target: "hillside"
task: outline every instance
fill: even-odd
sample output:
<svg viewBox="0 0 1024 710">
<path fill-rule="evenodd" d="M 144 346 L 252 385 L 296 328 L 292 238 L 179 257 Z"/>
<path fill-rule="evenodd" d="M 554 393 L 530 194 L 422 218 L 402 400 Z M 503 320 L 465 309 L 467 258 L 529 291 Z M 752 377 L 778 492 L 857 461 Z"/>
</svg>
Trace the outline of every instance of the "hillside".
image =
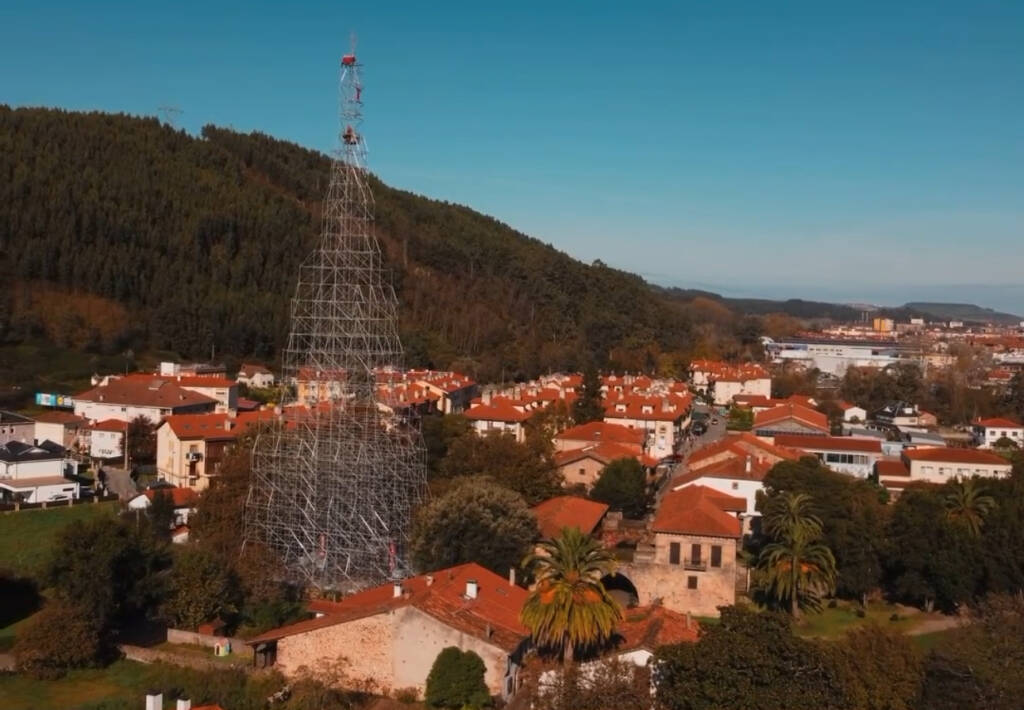
<svg viewBox="0 0 1024 710">
<path fill-rule="evenodd" d="M 1003 325 L 1014 325 L 1024 320 L 1021 316 L 996 311 L 992 309 L 978 306 L 973 304 L 953 303 L 919 302 L 906 303 L 905 308 L 918 311 L 934 319 L 953 320 L 976 323 L 989 323 Z"/>
<path fill-rule="evenodd" d="M 324 155 L 258 134 L 243 135 L 209 126 L 196 138 L 151 119 L 108 114 L 0 107 L 0 271 L 9 283 L 0 312 L 0 327 L 6 342 L 43 337 L 67 347 L 106 353 L 132 348 L 175 351 L 186 357 L 226 356 L 255 357 L 272 363 L 287 332 L 287 308 L 299 262 L 314 244 L 329 161 Z M 377 207 L 377 230 L 401 305 L 403 336 L 410 364 L 460 368 L 480 377 L 530 375 L 554 368 L 579 367 L 592 353 L 601 364 L 637 368 L 665 354 L 685 354 L 692 344 L 692 326 L 686 310 L 657 296 L 641 278 L 598 264 L 589 266 L 474 210 L 402 192 L 372 180 Z"/>
</svg>

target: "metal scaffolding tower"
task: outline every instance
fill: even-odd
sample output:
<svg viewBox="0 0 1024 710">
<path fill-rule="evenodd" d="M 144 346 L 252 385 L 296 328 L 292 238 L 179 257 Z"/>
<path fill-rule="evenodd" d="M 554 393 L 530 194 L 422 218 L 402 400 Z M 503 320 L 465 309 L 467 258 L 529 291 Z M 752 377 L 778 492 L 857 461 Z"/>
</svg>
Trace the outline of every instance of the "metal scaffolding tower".
<svg viewBox="0 0 1024 710">
<path fill-rule="evenodd" d="M 359 64 L 354 49 L 340 60 L 341 151 L 332 164 L 318 247 L 303 261 L 291 310 L 291 330 L 284 356 L 284 381 L 291 384 L 282 414 L 255 442 L 252 461 L 253 475 L 246 508 L 246 541 L 266 545 L 281 558 L 290 575 L 317 589 L 347 592 L 408 574 L 404 559 L 412 509 L 426 493 L 425 453 L 418 428 L 379 403 L 374 373 L 400 366 L 402 351 L 397 330 L 397 299 L 391 286 L 384 280 L 380 247 L 372 232 L 373 198 L 367 182 L 365 141 L 360 131 L 363 106 Z"/>
</svg>

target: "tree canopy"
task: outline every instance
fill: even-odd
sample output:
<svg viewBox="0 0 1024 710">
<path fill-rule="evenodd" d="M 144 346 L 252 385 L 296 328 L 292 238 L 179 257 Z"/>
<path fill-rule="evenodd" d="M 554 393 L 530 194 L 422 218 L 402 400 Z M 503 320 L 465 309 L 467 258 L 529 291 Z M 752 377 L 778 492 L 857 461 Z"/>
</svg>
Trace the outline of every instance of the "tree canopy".
<svg viewBox="0 0 1024 710">
<path fill-rule="evenodd" d="M 627 518 L 640 518 L 645 514 L 647 507 L 647 497 L 646 476 L 643 466 L 634 458 L 622 458 L 610 462 L 601 472 L 590 493 L 591 499 L 608 504 L 612 510 L 622 511 Z"/>
</svg>

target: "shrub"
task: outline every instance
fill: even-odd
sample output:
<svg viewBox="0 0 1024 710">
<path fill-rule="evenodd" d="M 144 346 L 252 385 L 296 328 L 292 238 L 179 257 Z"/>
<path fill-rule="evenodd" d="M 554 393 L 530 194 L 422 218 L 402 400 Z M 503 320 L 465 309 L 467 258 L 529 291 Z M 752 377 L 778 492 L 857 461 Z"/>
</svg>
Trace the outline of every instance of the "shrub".
<svg viewBox="0 0 1024 710">
<path fill-rule="evenodd" d="M 417 702 L 419 698 L 419 693 L 417 689 L 413 687 L 407 688 L 399 688 L 394 691 L 394 699 L 403 704 L 412 704 Z"/>
<path fill-rule="evenodd" d="M 70 669 L 94 666 L 106 659 L 110 648 L 104 643 L 102 630 L 98 621 L 84 606 L 55 602 L 48 605 L 19 632 L 13 651 L 18 670 L 34 677 L 44 679 L 57 679 Z"/>
<path fill-rule="evenodd" d="M 485 667 L 483 660 L 472 651 L 461 652 L 457 647 L 447 647 L 441 651 L 435 660 L 427 679 L 426 688 L 426 702 L 430 707 L 475 709 L 491 705 L 491 697 L 484 681 Z"/>
</svg>

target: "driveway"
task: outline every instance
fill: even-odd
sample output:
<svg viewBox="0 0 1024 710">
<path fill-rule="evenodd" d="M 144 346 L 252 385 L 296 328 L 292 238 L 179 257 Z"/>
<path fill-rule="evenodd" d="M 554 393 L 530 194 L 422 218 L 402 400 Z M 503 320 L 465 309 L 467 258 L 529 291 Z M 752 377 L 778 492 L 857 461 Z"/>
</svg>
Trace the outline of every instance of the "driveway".
<svg viewBox="0 0 1024 710">
<path fill-rule="evenodd" d="M 686 463 L 691 453 L 723 438 L 726 434 L 726 416 L 710 412 L 708 405 L 694 405 L 694 412 L 707 414 L 708 429 L 704 434 L 695 437 L 684 443 L 680 451 L 683 457 L 681 462 L 675 465 L 660 487 L 657 496 L 658 500 L 671 488 L 673 480 L 687 472 Z M 711 423 L 715 419 L 719 419 L 717 424 Z"/>
<path fill-rule="evenodd" d="M 138 494 L 138 489 L 134 481 L 131 481 L 130 472 L 126 470 L 109 466 L 104 466 L 103 469 L 106 474 L 106 486 L 109 492 L 117 494 L 121 500 L 128 500 Z"/>
</svg>

